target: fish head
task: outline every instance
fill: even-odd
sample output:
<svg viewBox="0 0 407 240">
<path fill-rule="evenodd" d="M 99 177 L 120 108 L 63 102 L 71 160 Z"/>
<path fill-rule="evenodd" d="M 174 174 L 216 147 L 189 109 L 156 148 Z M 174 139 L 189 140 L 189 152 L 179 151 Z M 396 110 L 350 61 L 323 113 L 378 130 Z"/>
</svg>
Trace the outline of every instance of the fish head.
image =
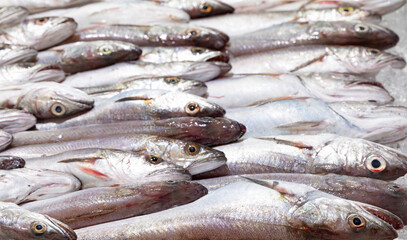
<svg viewBox="0 0 407 240">
<path fill-rule="evenodd" d="M 176 181 L 191 180 L 191 175 L 187 170 L 180 166 L 172 163 L 171 160 L 165 160 L 161 157 L 157 155 L 152 155 L 144 154 L 141 156 L 143 160 L 144 158 L 144 163 L 146 167 L 146 174 L 144 178 L 144 182 L 150 182 L 166 180 L 167 181 Z"/>
<path fill-rule="evenodd" d="M 366 204 L 364 204 L 338 198 L 319 197 L 314 199 L 306 199 L 309 201 L 302 202 L 291 210 L 289 216 L 292 221 L 294 227 L 308 235 L 312 239 L 358 239 L 362 240 L 377 239 L 395 239 L 398 235 L 396 231 L 404 226 L 402 220 L 395 215 L 385 210 Z"/>
<path fill-rule="evenodd" d="M 94 103 L 94 99 L 80 90 L 68 86 L 64 86 L 57 83 L 39 83 L 32 86 L 28 92 L 18 99 L 18 107 L 34 114 L 38 118 L 44 119 L 53 118 L 61 118 L 80 112 L 91 109 Z"/>
<path fill-rule="evenodd" d="M 28 82 L 36 82 L 51 81 L 60 82 L 65 79 L 65 74 L 63 70 L 59 66 L 55 65 L 35 63 L 29 62 L 21 63 L 10 65 L 5 66 L 11 69 L 10 73 L 17 75 L 19 79 L 24 77 Z"/>
<path fill-rule="evenodd" d="M 374 22 L 376 23 L 381 21 L 381 15 L 371 12 L 372 11 L 363 10 L 359 8 L 351 6 L 340 6 L 336 8 L 318 9 L 307 9 L 298 11 L 297 18 L 304 22 L 313 21 L 349 21 L 362 20 L 365 22 Z"/>
<path fill-rule="evenodd" d="M 26 130 L 32 127 L 36 124 L 37 119 L 31 114 L 27 112 L 22 110 L 12 109 L 8 109 L 0 108 L 0 129 L 2 129 L 10 133 L 14 133 Z"/>
<path fill-rule="evenodd" d="M 77 23 L 72 18 L 62 17 L 40 17 L 42 18 L 25 19 L 23 23 L 25 35 L 29 36 L 31 41 L 35 43 L 33 47 L 38 50 L 41 50 L 55 45 L 61 42 L 66 39 L 74 33 L 77 27 Z"/>
<path fill-rule="evenodd" d="M 222 49 L 225 47 L 229 40 L 229 36 L 224 33 L 214 29 L 196 26 L 190 26 L 183 32 L 183 36 L 187 39 L 195 46 L 203 47 L 211 49 L 218 50 Z"/>
<path fill-rule="evenodd" d="M 174 77 L 168 76 L 170 77 L 162 77 L 156 78 L 157 82 L 157 88 L 166 90 L 171 91 L 176 91 L 185 92 L 196 95 L 201 96 L 205 95 L 207 92 L 207 85 L 203 82 L 195 80 L 189 80 L 183 79 L 179 77 Z"/>
<path fill-rule="evenodd" d="M 9 146 L 11 143 L 13 138 L 12 135 L 2 130 L 0 130 L 0 150 L 2 150 Z"/>
<path fill-rule="evenodd" d="M 185 11 L 192 17 L 190 18 L 197 18 L 206 17 L 225 14 L 234 12 L 234 8 L 231 6 L 225 3 L 215 0 L 195 0 L 191 1 L 188 1 L 188 6 L 186 6 L 182 9 Z"/>
<path fill-rule="evenodd" d="M 16 156 L 0 156 L 0 169 L 7 170 L 18 168 L 22 168 L 25 166 L 25 162 L 24 159 Z"/>
<path fill-rule="evenodd" d="M 27 9 L 23 7 L 17 6 L 8 6 L 4 7 L 0 7 L 0 25 L 2 25 L 2 27 L 6 26 L 12 26 L 17 24 L 21 22 L 29 13 Z"/>
<path fill-rule="evenodd" d="M 205 81 L 211 80 L 225 74 L 230 71 L 232 67 L 229 63 L 221 62 L 185 62 L 183 63 L 188 64 L 185 69 L 186 70 L 182 73 L 182 77 L 186 79 Z"/>
<path fill-rule="evenodd" d="M 115 63 L 119 61 L 126 61 L 135 60 L 139 58 L 141 54 L 141 49 L 137 46 L 131 43 L 119 41 L 94 41 L 89 43 L 90 48 L 88 52 L 90 57 L 95 59 L 95 61 L 102 60 L 104 60 L 110 63 Z"/>
</svg>

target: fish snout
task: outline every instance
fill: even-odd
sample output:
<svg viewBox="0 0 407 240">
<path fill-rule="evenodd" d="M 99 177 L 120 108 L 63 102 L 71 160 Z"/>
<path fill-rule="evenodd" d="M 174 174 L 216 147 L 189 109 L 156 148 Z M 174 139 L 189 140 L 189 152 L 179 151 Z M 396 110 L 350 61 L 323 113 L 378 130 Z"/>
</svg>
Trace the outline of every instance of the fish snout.
<svg viewBox="0 0 407 240">
<path fill-rule="evenodd" d="M 49 239 L 60 240 L 76 240 L 77 238 L 77 236 L 75 232 L 67 225 L 63 223 L 44 215 L 52 224 L 53 226 L 52 230 L 51 228 L 49 234 Z"/>
</svg>

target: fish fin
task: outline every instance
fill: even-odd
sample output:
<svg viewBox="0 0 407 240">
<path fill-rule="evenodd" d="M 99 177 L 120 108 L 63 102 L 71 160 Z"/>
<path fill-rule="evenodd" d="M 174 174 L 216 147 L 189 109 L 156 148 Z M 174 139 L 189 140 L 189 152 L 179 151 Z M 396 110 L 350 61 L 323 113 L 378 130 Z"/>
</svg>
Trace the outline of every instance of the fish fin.
<svg viewBox="0 0 407 240">
<path fill-rule="evenodd" d="M 278 181 L 273 181 L 272 183 L 265 181 L 257 179 L 247 177 L 243 176 L 239 176 L 251 182 L 261 185 L 265 187 L 270 188 L 277 191 L 281 194 L 283 195 L 287 195 L 294 196 L 295 194 L 284 188 L 280 186 Z"/>
<path fill-rule="evenodd" d="M 139 101 L 137 100 L 146 101 L 151 100 L 154 98 L 150 98 L 143 96 L 131 96 L 129 97 L 125 97 L 117 100 L 114 102 L 118 102 L 133 101 Z"/>
<path fill-rule="evenodd" d="M 324 54 L 320 56 L 309 61 L 302 64 L 298 66 L 292 70 L 289 71 L 291 72 L 295 72 L 310 65 L 314 63 L 322 60 L 323 58 L 327 56 L 327 54 Z"/>
<path fill-rule="evenodd" d="M 96 161 L 101 159 L 103 158 L 97 157 L 90 157 L 86 158 L 74 158 L 62 160 L 58 161 L 58 163 L 70 163 L 74 162 L 89 163 L 94 164 L 95 162 Z"/>
<path fill-rule="evenodd" d="M 111 178 L 107 175 L 99 171 L 95 170 L 91 168 L 85 167 L 79 167 L 80 170 L 87 174 L 103 180 L 109 179 Z"/>
<path fill-rule="evenodd" d="M 266 137 L 258 138 L 258 139 L 265 140 L 270 140 L 274 141 L 278 143 L 284 144 L 290 146 L 296 147 L 301 149 L 305 149 L 312 150 L 313 148 L 313 146 L 307 145 L 301 142 L 296 141 L 292 141 L 280 139 L 272 137 L 266 138 L 268 137 Z"/>
<path fill-rule="evenodd" d="M 281 125 L 274 128 L 285 130 L 292 131 L 313 131 L 322 130 L 328 127 L 330 125 L 325 121 L 310 121 L 308 122 L 296 122 L 284 125 Z"/>
</svg>

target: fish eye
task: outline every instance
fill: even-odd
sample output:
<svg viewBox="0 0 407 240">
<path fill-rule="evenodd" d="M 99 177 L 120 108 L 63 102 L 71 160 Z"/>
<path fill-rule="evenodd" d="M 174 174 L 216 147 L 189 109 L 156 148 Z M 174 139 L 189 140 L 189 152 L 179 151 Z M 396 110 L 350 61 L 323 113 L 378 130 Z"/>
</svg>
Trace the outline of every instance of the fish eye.
<svg viewBox="0 0 407 240">
<path fill-rule="evenodd" d="M 162 161 L 163 160 L 159 157 L 151 155 L 150 155 L 148 156 L 147 157 L 147 161 L 155 165 L 160 164 Z"/>
<path fill-rule="evenodd" d="M 99 48 L 99 52 L 103 55 L 108 55 L 112 53 L 113 52 L 113 48 L 111 46 L 105 45 L 107 46 L 103 46 Z"/>
<path fill-rule="evenodd" d="M 354 214 L 353 214 L 348 217 L 348 223 L 352 228 L 359 229 L 364 228 L 366 224 L 366 222 L 364 218 L 358 215 Z"/>
<path fill-rule="evenodd" d="M 347 16 L 353 13 L 355 9 L 352 7 L 339 7 L 338 11 L 342 14 L 346 16 Z"/>
<path fill-rule="evenodd" d="M 378 156 L 373 156 L 369 157 L 366 164 L 369 171 L 370 170 L 371 172 L 378 173 L 384 171 L 386 168 L 386 162 L 382 157 Z"/>
<path fill-rule="evenodd" d="M 36 235 L 40 235 L 46 232 L 47 228 L 47 227 L 44 223 L 38 222 L 33 222 L 31 225 L 31 229 L 34 234 Z"/>
<path fill-rule="evenodd" d="M 63 104 L 59 103 L 56 103 L 51 106 L 51 112 L 54 116 L 58 117 L 63 116 L 66 112 L 66 108 Z"/>
<path fill-rule="evenodd" d="M 188 103 L 185 108 L 186 113 L 189 115 L 194 115 L 198 113 L 200 109 L 200 106 L 198 104 L 194 103 Z"/>
<path fill-rule="evenodd" d="M 47 17 L 43 17 L 45 18 L 41 18 L 35 19 L 34 23 L 38 25 L 42 25 L 48 22 L 49 18 Z"/>
<path fill-rule="evenodd" d="M 198 36 L 200 35 L 200 31 L 196 29 L 191 29 L 187 31 L 187 35 L 193 38 Z"/>
<path fill-rule="evenodd" d="M 179 182 L 172 180 L 168 180 L 165 182 L 171 185 L 177 184 Z"/>
<path fill-rule="evenodd" d="M 399 185 L 394 183 L 391 183 L 387 185 L 387 188 L 391 191 L 395 193 L 404 193 L 404 189 L 403 187 Z"/>
<path fill-rule="evenodd" d="M 376 55 L 381 53 L 381 51 L 377 49 L 369 49 L 369 52 Z"/>
<path fill-rule="evenodd" d="M 190 155 L 197 155 L 199 153 L 200 149 L 200 147 L 198 145 L 194 144 L 187 144 L 185 147 L 185 152 Z"/>
<path fill-rule="evenodd" d="M 180 81 L 181 80 L 177 77 L 168 77 L 164 79 L 166 83 L 175 84 L 175 83 L 179 83 Z"/>
<path fill-rule="evenodd" d="M 200 12 L 203 13 L 211 13 L 213 9 L 212 6 L 211 6 L 207 3 L 205 2 L 201 4 L 199 8 Z"/>
<path fill-rule="evenodd" d="M 18 67 L 19 66 L 23 68 L 30 68 L 36 65 L 34 64 L 36 63 L 29 62 L 25 62 L 27 63 L 18 63 Z"/>
<path fill-rule="evenodd" d="M 361 33 L 367 33 L 369 31 L 369 27 L 363 24 L 356 24 L 354 28 L 356 32 Z"/>
<path fill-rule="evenodd" d="M 198 55 L 203 53 L 204 51 L 205 53 L 205 49 L 199 47 L 195 47 L 191 49 L 191 51 L 194 55 Z"/>
</svg>

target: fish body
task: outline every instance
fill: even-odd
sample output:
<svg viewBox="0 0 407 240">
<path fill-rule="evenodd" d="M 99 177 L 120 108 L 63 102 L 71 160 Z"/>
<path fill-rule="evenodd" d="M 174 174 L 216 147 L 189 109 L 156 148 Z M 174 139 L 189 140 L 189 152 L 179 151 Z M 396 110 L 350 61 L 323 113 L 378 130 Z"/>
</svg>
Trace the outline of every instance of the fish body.
<svg viewBox="0 0 407 240">
<path fill-rule="evenodd" d="M 82 4 L 90 2 L 90 0 L 37 0 L 5 0 L 0 3 L 0 6 L 22 6 L 26 8 L 30 11 L 30 13 L 36 12 L 43 11 L 55 8 L 63 8 L 70 7 L 75 5 Z"/>
<path fill-rule="evenodd" d="M 207 0 L 203 2 L 200 0 L 159 0 L 157 1 L 153 1 L 167 6 L 180 9 L 188 13 L 191 18 L 198 18 L 207 17 L 226 14 L 229 13 L 233 13 L 234 8 L 220 1 L 214 0 Z"/>
<path fill-rule="evenodd" d="M 0 130 L 0 151 L 5 149 L 6 148 L 11 144 L 12 140 L 12 136 L 11 134 L 6 132 L 2 130 Z"/>
<path fill-rule="evenodd" d="M 6 65 L 21 62 L 28 62 L 36 60 L 37 52 L 35 49 L 29 47 L 23 46 L 14 45 L 6 44 L 0 44 L 0 66 L 2 65 Z"/>
<path fill-rule="evenodd" d="M 32 127 L 36 124 L 36 117 L 31 114 L 25 111 L 20 110 L 16 109 L 10 109 L 0 108 L 0 129 L 7 132 L 12 133 L 21 132 L 19 131 L 24 131 Z"/>
<path fill-rule="evenodd" d="M 0 87 L 8 86 L 19 85 L 27 83 L 40 82 L 49 81 L 60 82 L 65 79 L 65 74 L 59 66 L 46 64 L 39 64 L 29 62 L 25 63 L 20 63 L 3 66 L 0 67 Z"/>
<path fill-rule="evenodd" d="M 0 159 L 0 169 L 5 170 L 9 170 L 18 168 L 22 168 L 25 166 L 25 162 L 24 159 L 18 157 L 12 156 L 1 156 Z"/>
<path fill-rule="evenodd" d="M 5 28 L 10 27 L 16 25 L 20 23 L 26 18 L 28 14 L 28 10 L 26 8 L 14 5 L 15 6 L 6 6 L 0 7 L 0 28 Z"/>
</svg>

